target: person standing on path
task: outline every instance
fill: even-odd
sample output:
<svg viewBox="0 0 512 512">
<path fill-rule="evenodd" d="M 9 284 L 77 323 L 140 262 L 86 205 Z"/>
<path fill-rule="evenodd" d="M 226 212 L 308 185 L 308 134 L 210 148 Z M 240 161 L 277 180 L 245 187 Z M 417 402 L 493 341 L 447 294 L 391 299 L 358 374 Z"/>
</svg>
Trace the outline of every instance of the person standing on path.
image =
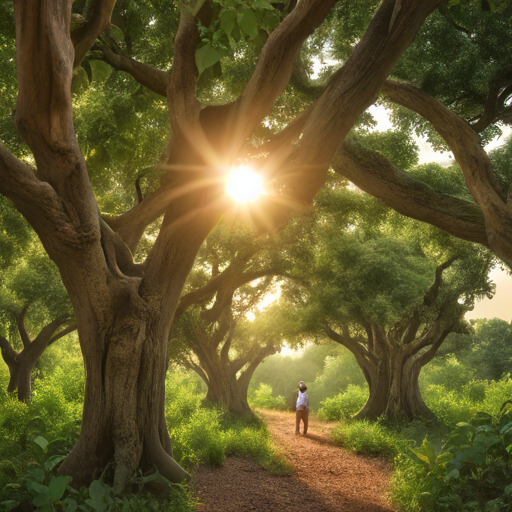
<svg viewBox="0 0 512 512">
<path fill-rule="evenodd" d="M 299 381 L 299 389 L 297 394 L 296 407 L 296 427 L 295 434 L 298 435 L 300 434 L 300 422 L 302 419 L 303 425 L 303 436 L 307 435 L 308 426 L 309 408 L 309 397 L 307 393 L 307 389 L 306 385 L 304 381 Z"/>
</svg>

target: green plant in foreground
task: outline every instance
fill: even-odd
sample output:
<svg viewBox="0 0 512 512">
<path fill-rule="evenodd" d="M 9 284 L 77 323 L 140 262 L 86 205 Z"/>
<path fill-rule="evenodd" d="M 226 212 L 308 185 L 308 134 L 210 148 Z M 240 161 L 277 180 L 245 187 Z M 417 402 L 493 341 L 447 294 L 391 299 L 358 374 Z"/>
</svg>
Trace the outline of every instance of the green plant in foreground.
<svg viewBox="0 0 512 512">
<path fill-rule="evenodd" d="M 32 460 L 25 475 L 15 483 L 8 483 L 0 494 L 0 510 L 12 510 L 24 503 L 29 503 L 42 512 L 64 511 L 69 512 L 81 511 L 86 512 L 112 512 L 116 511 L 127 512 L 148 511 L 187 512 L 194 510 L 195 504 L 186 485 L 171 484 L 157 472 L 147 476 L 137 476 L 132 481 L 132 493 L 122 497 L 114 496 L 112 487 L 101 480 L 95 480 L 87 487 L 77 490 L 70 486 L 71 477 L 55 475 L 55 469 L 66 456 L 70 449 L 70 445 L 63 438 L 48 442 L 43 436 L 37 435 L 32 438 Z M 168 492 L 165 499 L 158 499 L 150 494 L 143 494 L 143 490 L 146 485 L 156 481 L 162 483 Z"/>
<path fill-rule="evenodd" d="M 494 416 L 481 412 L 476 414 L 469 422 L 459 422 L 438 454 L 430 442 L 425 440 L 421 447 L 412 449 L 413 454 L 425 465 L 421 475 L 422 491 L 418 499 L 420 510 L 429 511 L 455 510 L 466 511 L 501 512 L 512 511 L 512 405 L 510 401 L 504 404 L 500 413 Z"/>
</svg>

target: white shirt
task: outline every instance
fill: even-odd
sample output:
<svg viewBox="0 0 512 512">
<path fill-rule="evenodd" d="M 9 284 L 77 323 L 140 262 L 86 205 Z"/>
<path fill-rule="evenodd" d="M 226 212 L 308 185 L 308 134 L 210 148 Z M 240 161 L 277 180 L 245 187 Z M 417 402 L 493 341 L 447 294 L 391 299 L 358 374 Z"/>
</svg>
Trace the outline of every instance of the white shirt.
<svg viewBox="0 0 512 512">
<path fill-rule="evenodd" d="M 303 392 L 299 391 L 296 404 L 296 409 L 298 410 L 309 409 L 309 398 L 307 392 Z"/>
</svg>

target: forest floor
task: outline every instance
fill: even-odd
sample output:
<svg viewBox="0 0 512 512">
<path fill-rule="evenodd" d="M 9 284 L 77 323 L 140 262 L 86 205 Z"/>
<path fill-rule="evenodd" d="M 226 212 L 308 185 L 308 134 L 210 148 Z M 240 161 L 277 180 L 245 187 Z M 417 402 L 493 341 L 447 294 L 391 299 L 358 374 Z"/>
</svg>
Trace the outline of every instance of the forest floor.
<svg viewBox="0 0 512 512">
<path fill-rule="evenodd" d="M 388 494 L 391 466 L 384 458 L 366 457 L 353 454 L 333 445 L 329 435 L 337 424 L 321 422 L 311 415 L 307 437 L 295 435 L 295 413 L 261 410 L 259 414 L 267 424 L 273 440 L 283 451 L 294 472 L 287 476 L 276 475 L 264 469 L 255 461 L 234 457 L 229 457 L 221 468 L 199 466 L 194 473 L 195 496 L 201 503 L 199 510 L 203 512 L 243 512 L 247 511 L 264 512 L 390 512 L 394 510 L 390 504 Z"/>
</svg>

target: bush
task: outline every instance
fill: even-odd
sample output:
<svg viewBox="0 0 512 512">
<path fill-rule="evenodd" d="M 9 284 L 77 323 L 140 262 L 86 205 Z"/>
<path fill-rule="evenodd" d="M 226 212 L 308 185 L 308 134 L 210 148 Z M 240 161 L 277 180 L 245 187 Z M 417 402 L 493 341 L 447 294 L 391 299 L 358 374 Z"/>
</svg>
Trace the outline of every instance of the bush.
<svg viewBox="0 0 512 512">
<path fill-rule="evenodd" d="M 371 422 L 367 420 L 354 420 L 342 423 L 332 434 L 335 443 L 357 453 L 368 455 L 384 455 L 390 457 L 396 456 L 400 448 L 400 443 L 397 437 L 385 426 L 377 422 Z"/>
<path fill-rule="evenodd" d="M 348 419 L 359 411 L 364 405 L 368 397 L 368 390 L 362 387 L 353 385 L 349 385 L 346 390 L 346 391 L 334 397 L 326 399 L 321 403 L 321 407 L 318 412 L 318 415 L 321 420 L 328 421 L 338 421 L 342 419 Z"/>
<path fill-rule="evenodd" d="M 512 430 L 512 405 L 508 404 L 502 412 L 496 415 L 480 412 L 467 422 L 461 422 L 453 429 L 441 450 L 437 452 L 432 444 L 425 440 L 422 446 L 412 450 L 417 461 L 409 460 L 406 455 L 395 460 L 397 468 L 393 484 L 393 499 L 403 510 L 433 512 L 450 510 L 495 512 L 512 510 Z"/>
<path fill-rule="evenodd" d="M 272 392 L 272 388 L 269 384 L 260 383 L 259 387 L 250 394 L 249 401 L 251 407 L 255 408 L 279 410 L 284 410 L 288 409 L 285 398 L 282 396 L 273 397 Z"/>
</svg>

